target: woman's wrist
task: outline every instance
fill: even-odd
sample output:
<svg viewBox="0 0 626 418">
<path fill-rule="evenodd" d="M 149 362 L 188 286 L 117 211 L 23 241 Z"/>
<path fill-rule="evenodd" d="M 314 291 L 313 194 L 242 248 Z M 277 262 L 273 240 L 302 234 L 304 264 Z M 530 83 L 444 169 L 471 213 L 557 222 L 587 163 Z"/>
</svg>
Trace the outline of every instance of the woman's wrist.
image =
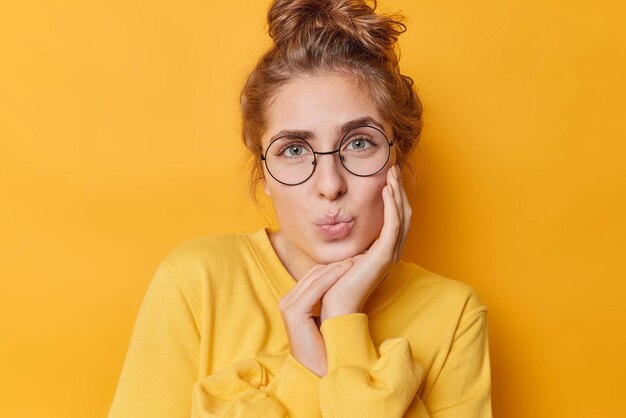
<svg viewBox="0 0 626 418">
<path fill-rule="evenodd" d="M 320 318 L 322 322 L 327 319 L 339 316 L 346 315 L 354 313 L 358 313 L 362 311 L 362 309 L 345 307 L 328 308 L 324 308 L 324 306 L 322 306 Z"/>
</svg>

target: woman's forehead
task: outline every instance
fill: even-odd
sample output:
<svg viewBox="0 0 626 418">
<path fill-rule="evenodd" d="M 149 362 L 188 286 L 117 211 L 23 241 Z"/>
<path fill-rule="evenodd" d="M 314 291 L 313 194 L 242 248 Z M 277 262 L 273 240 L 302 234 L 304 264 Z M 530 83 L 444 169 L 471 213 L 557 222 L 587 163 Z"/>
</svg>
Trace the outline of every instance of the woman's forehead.
<svg viewBox="0 0 626 418">
<path fill-rule="evenodd" d="M 335 125 L 334 132 L 334 137 L 342 137 L 354 130 L 361 127 L 369 126 L 377 128 L 384 132 L 385 132 L 385 127 L 382 122 L 370 116 L 365 116 L 351 120 L 339 125 Z M 271 133 L 268 141 L 271 142 L 280 137 L 299 137 L 304 139 L 313 141 L 317 139 L 318 135 L 313 131 L 300 129 L 283 129 L 275 133 Z"/>
<path fill-rule="evenodd" d="M 277 90 L 268 108 L 266 117 L 267 123 L 262 143 L 267 144 L 283 132 L 292 132 L 299 131 L 312 139 L 324 136 L 335 137 L 340 136 L 356 126 L 368 125 L 378 127 L 390 135 L 390 126 L 381 116 L 368 90 L 355 80 L 343 75 L 321 75 L 294 79 Z"/>
</svg>

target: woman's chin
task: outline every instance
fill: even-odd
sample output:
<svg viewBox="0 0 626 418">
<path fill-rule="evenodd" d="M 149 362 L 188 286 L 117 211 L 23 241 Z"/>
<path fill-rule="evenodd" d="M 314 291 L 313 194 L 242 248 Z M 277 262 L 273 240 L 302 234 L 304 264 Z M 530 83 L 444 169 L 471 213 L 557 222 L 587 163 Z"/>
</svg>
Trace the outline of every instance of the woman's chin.
<svg viewBox="0 0 626 418">
<path fill-rule="evenodd" d="M 313 255 L 317 264 L 328 264 L 354 257 L 364 252 L 371 244 L 371 242 L 365 244 L 357 242 L 350 242 L 350 240 L 342 240 L 321 245 Z"/>
</svg>

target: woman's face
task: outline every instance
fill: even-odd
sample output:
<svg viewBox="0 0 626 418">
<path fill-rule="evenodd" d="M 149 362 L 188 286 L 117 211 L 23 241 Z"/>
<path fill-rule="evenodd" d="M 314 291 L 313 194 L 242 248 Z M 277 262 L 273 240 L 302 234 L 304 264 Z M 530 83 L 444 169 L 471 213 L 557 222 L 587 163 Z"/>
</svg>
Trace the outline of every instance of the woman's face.
<svg viewBox="0 0 626 418">
<path fill-rule="evenodd" d="M 395 164 L 395 154 L 391 146 L 391 155 L 383 170 L 370 177 L 358 177 L 347 171 L 342 165 L 337 154 L 318 155 L 314 173 L 308 180 L 299 185 L 289 186 L 279 183 L 268 173 L 264 165 L 265 190 L 272 200 L 281 230 L 270 237 L 275 249 L 289 271 L 296 277 L 313 264 L 325 264 L 357 255 L 367 249 L 378 236 L 383 224 L 383 206 L 382 193 L 388 168 Z M 387 137 L 391 140 L 391 127 L 379 114 L 367 91 L 345 75 L 325 74 L 292 80 L 278 90 L 268 110 L 268 125 L 262 140 L 262 146 L 264 153 L 273 138 L 283 131 L 307 131 L 307 140 L 316 152 L 336 150 L 342 137 L 341 130 L 344 125 L 363 118 L 371 118 L 369 125 L 381 124 Z"/>
</svg>

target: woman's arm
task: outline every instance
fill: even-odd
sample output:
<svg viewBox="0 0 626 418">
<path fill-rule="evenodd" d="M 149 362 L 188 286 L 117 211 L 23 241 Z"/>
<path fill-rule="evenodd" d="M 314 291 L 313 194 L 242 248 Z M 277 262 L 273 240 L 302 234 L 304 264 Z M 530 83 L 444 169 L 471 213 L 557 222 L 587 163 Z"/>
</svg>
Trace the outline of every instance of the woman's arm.
<svg viewBox="0 0 626 418">
<path fill-rule="evenodd" d="M 458 325 L 448 354 L 435 383 L 426 400 L 426 405 L 433 417 L 444 418 L 462 416 L 472 418 L 491 418 L 491 382 L 487 317 L 487 309 L 481 304 L 477 306 L 470 302 Z"/>
<path fill-rule="evenodd" d="M 200 344 L 200 339 L 196 313 L 188 301 L 187 296 L 174 279 L 168 264 L 164 262 L 158 268 L 144 298 L 138 314 L 115 395 L 109 414 L 109 418 L 137 418 L 146 417 L 189 418 L 191 410 L 191 387 L 197 379 Z"/>
<path fill-rule="evenodd" d="M 322 337 L 314 320 L 315 308 L 328 288 L 350 267 L 351 261 L 313 267 L 279 302 L 279 306 L 289 342 L 290 350 L 282 367 L 275 377 L 270 375 L 259 362 L 252 359 L 242 361 L 222 371 L 202 379 L 194 386 L 193 397 L 193 418 L 225 417 L 303 418 L 320 416 L 319 389 L 320 376 L 326 375 L 327 369 L 326 351 Z"/>
<path fill-rule="evenodd" d="M 320 402 L 323 416 L 337 418 L 355 416 L 366 418 L 384 416 L 389 418 L 412 417 L 451 417 L 484 418 L 491 417 L 489 365 L 486 322 L 484 307 L 469 304 L 473 309 L 462 317 L 438 379 L 426 400 L 420 399 L 417 393 L 424 377 L 422 367 L 415 362 L 409 342 L 406 338 L 389 338 L 380 345 L 378 354 L 370 336 L 367 315 L 361 312 L 365 302 L 380 281 L 380 277 L 399 259 L 410 225 L 411 209 L 402 185 L 397 166 L 388 171 L 387 185 L 383 191 L 385 206 L 385 222 L 379 238 L 365 254 L 355 259 L 353 266 L 330 289 L 323 297 L 321 331 L 326 347 L 328 362 L 328 374 L 320 380 Z"/>
<path fill-rule="evenodd" d="M 408 416 L 421 417 L 429 416 L 423 404 L 416 395 L 423 378 L 423 370 L 413 359 L 411 348 L 406 338 L 391 338 L 384 341 L 379 347 L 380 357 L 377 352 L 370 335 L 367 315 L 363 313 L 356 313 L 330 318 L 323 322 L 321 329 L 327 347 L 328 363 L 328 373 L 320 382 L 320 403 L 323 417 L 332 418 L 354 417 L 367 418 L 383 417 L 388 418 L 403 418 L 412 403 L 416 403 Z"/>
<path fill-rule="evenodd" d="M 387 418 L 414 417 L 427 418 L 491 418 L 491 385 L 486 310 L 484 306 L 468 303 L 468 309 L 459 322 L 444 363 L 430 392 L 422 399 L 416 394 L 424 379 L 422 366 L 415 362 L 409 342 L 404 338 L 389 338 L 380 345 L 378 355 L 370 335 L 367 315 L 362 313 L 351 314 L 330 318 L 322 324 L 321 331 L 326 343 L 328 360 L 328 374 L 321 379 L 319 392 L 322 415 L 328 418 L 338 418 L 356 416 L 364 418 L 383 416 Z"/>
<path fill-rule="evenodd" d="M 321 313 L 322 321 L 336 316 L 362 312 L 364 305 L 369 297 L 395 264 L 400 260 L 405 242 L 410 226 L 412 210 L 400 179 L 400 170 L 396 165 L 387 170 L 387 184 L 382 191 L 382 196 L 384 204 L 384 222 L 380 235 L 365 253 L 354 257 L 351 268 L 325 293 L 322 300 Z"/>
<path fill-rule="evenodd" d="M 276 418 L 311 418 L 320 416 L 318 391 L 319 377 L 308 370 L 289 354 L 276 376 L 272 376 L 259 362 L 253 359 L 244 360 L 214 374 L 201 379 L 193 386 L 192 407 L 192 418 L 242 418 L 246 417 L 253 418 L 259 417 Z"/>
<path fill-rule="evenodd" d="M 411 209 L 402 185 L 398 166 L 393 166 L 387 173 L 387 184 L 382 192 L 384 204 L 384 224 L 379 237 L 365 254 L 355 257 L 351 267 L 323 296 L 321 309 L 322 315 L 321 333 L 325 344 L 328 361 L 328 374 L 320 380 L 320 403 L 323 416 L 337 418 L 357 416 L 362 418 L 377 417 L 402 418 L 412 403 L 418 403 L 411 411 L 422 418 L 429 416 L 423 403 L 415 397 L 423 377 L 422 369 L 413 359 L 411 348 L 406 338 L 391 338 L 381 344 L 379 357 L 370 335 L 367 316 L 362 310 L 366 301 L 391 268 L 400 258 L 411 220 Z"/>
<path fill-rule="evenodd" d="M 315 266 L 280 300 L 279 307 L 289 342 L 291 355 L 319 377 L 327 374 L 327 362 L 325 345 L 314 317 L 317 313 L 316 311 L 323 296 L 334 283 L 352 266 L 352 260 L 347 260 L 336 263 L 324 266 Z"/>
<path fill-rule="evenodd" d="M 307 418 L 320 416 L 318 390 L 319 378 L 290 355 L 286 357 L 282 367 L 273 375 L 255 359 L 246 359 L 209 376 L 199 377 L 200 342 L 199 309 L 185 283 L 177 277 L 168 261 L 164 261 L 158 268 L 145 296 L 137 317 L 117 389 L 109 413 L 109 418 L 189 418 L 230 417 Z"/>
</svg>

